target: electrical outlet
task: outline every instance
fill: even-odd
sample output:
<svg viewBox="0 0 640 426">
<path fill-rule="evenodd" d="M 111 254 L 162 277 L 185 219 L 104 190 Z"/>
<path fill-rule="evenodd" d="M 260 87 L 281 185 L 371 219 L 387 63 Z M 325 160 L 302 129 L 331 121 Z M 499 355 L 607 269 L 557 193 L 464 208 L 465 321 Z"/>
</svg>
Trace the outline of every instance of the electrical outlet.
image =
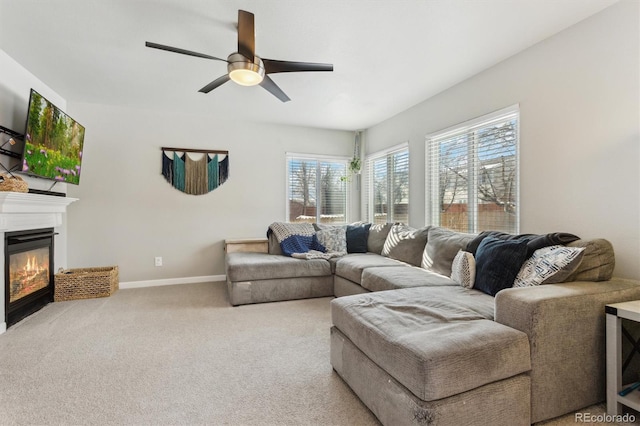
<svg viewBox="0 0 640 426">
<path fill-rule="evenodd" d="M 155 257 L 155 266 L 158 267 L 163 265 L 163 262 L 162 257 L 158 256 L 159 257 Z"/>
</svg>

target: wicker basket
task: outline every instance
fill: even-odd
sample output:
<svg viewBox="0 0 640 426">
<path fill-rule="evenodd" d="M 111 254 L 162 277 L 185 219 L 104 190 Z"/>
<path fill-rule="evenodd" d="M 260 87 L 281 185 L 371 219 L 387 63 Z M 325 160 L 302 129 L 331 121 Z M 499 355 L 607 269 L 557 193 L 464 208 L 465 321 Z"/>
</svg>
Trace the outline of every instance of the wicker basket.
<svg viewBox="0 0 640 426">
<path fill-rule="evenodd" d="M 105 297 L 112 295 L 119 287 L 119 281 L 118 266 L 103 267 L 83 268 L 62 270 L 55 275 L 55 284 L 54 299 L 56 302 L 61 301 Z"/>
<path fill-rule="evenodd" d="M 0 191 L 11 192 L 19 192 L 24 193 L 28 192 L 28 183 L 19 176 L 4 174 L 0 174 Z"/>
</svg>

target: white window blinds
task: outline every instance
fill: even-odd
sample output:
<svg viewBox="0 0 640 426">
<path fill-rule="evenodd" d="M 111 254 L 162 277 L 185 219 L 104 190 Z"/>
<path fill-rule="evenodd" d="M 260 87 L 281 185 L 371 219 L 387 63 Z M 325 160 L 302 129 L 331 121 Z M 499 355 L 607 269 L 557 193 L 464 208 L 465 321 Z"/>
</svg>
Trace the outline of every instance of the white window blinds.
<svg viewBox="0 0 640 426">
<path fill-rule="evenodd" d="M 409 183 L 409 155 L 408 144 L 405 143 L 377 153 L 367 156 L 365 161 L 364 178 L 365 210 L 366 219 L 373 223 L 399 222 L 408 223 Z"/>
<path fill-rule="evenodd" d="M 288 153 L 287 158 L 287 203 L 286 207 L 287 221 L 292 222 L 346 223 L 347 219 L 347 186 L 344 178 L 347 174 L 348 159 Z"/>
<path fill-rule="evenodd" d="M 427 137 L 426 161 L 427 199 L 427 223 L 438 225 L 462 232 L 479 232 L 485 230 L 498 230 L 517 234 L 519 225 L 518 194 L 519 187 L 518 132 L 519 113 L 517 105 L 480 118 Z"/>
</svg>

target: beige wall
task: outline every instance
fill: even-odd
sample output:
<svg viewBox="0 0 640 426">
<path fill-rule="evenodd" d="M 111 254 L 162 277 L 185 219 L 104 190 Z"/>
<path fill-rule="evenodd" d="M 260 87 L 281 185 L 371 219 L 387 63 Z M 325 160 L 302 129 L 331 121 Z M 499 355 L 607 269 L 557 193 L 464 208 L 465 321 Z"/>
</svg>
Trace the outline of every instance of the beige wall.
<svg viewBox="0 0 640 426">
<path fill-rule="evenodd" d="M 574 26 L 368 130 L 366 134 L 367 152 L 373 152 L 405 140 L 410 140 L 411 171 L 410 190 L 410 224 L 421 227 L 425 222 L 425 135 L 514 104 L 520 103 L 521 169 L 520 177 L 521 203 L 521 232 L 541 233 L 555 231 L 572 232 L 584 238 L 608 238 L 616 250 L 617 266 L 615 272 L 617 276 L 640 279 L 640 161 L 639 140 L 640 116 L 639 15 L 640 3 L 634 0 L 623 1 Z"/>
<path fill-rule="evenodd" d="M 224 274 L 223 240 L 228 238 L 264 237 L 269 223 L 285 220 L 285 152 L 334 154 L 344 156 L 352 156 L 354 136 L 353 132 L 335 131 L 242 122 L 218 121 L 210 117 L 180 115 L 107 106 L 69 102 L 71 114 L 86 127 L 85 146 L 80 186 L 69 187 L 69 195 L 81 199 L 69 208 L 69 265 L 75 267 L 119 264 L 122 281 L 133 281 L 193 277 Z M 230 158 L 230 176 L 227 182 L 212 192 L 201 196 L 187 195 L 173 188 L 161 175 L 161 146 L 228 150 Z M 154 256 L 163 256 L 164 266 L 154 267 Z"/>
</svg>

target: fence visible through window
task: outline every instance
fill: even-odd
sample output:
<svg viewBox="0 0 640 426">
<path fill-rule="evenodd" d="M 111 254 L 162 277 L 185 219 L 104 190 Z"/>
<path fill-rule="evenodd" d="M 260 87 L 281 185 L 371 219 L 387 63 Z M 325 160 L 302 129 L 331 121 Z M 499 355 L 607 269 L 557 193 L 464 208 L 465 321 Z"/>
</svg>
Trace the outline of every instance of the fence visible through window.
<svg viewBox="0 0 640 426">
<path fill-rule="evenodd" d="M 287 155 L 287 220 L 290 222 L 347 223 L 347 182 L 344 178 L 347 174 L 347 159 L 308 158 L 291 155 Z"/>
<path fill-rule="evenodd" d="M 463 124 L 457 128 L 427 137 L 427 184 L 428 198 L 431 203 L 431 214 L 430 223 L 462 232 L 479 232 L 485 230 L 495 230 L 514 233 L 518 231 L 518 124 L 519 118 L 517 110 L 476 120 L 471 124 Z"/>
</svg>

